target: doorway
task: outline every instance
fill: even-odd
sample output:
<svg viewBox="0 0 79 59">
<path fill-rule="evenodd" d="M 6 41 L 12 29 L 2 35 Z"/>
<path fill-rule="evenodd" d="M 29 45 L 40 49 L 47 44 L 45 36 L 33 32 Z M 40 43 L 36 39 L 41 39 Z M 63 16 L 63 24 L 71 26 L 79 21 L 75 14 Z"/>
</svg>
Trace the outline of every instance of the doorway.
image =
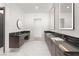
<svg viewBox="0 0 79 59">
<path fill-rule="evenodd" d="M 0 7 L 0 54 L 3 53 L 5 53 L 5 8 L 4 7 Z"/>
<path fill-rule="evenodd" d="M 44 29 L 43 31 L 42 19 L 40 18 L 35 18 L 34 20 L 33 18 L 33 22 L 32 31 L 32 38 L 35 38 L 33 39 L 38 38 L 42 38 L 43 37 L 43 33 Z"/>
</svg>

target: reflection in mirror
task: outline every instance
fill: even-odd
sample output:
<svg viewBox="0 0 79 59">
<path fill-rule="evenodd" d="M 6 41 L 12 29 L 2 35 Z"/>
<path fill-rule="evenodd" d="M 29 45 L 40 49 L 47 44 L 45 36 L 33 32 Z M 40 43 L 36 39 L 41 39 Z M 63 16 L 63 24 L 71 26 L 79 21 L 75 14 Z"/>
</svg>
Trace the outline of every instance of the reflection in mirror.
<svg viewBox="0 0 79 59">
<path fill-rule="evenodd" d="M 60 3 L 59 6 L 59 29 L 73 29 L 73 3 Z"/>
<path fill-rule="evenodd" d="M 50 19 L 50 20 L 49 24 L 51 25 L 49 25 L 50 29 L 54 29 L 54 10 L 56 9 L 52 8 L 51 9 L 49 13 Z"/>
</svg>

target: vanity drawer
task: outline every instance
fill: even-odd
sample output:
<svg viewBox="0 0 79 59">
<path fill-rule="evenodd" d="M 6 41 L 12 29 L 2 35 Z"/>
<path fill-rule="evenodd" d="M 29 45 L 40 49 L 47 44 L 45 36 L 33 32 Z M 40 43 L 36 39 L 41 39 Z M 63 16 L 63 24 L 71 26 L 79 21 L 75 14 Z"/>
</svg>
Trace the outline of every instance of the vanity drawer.
<svg viewBox="0 0 79 59">
<path fill-rule="evenodd" d="M 59 49 L 60 48 L 56 46 L 55 48 L 56 48 L 55 54 L 57 55 L 55 56 L 64 56 L 64 52 Z"/>
</svg>

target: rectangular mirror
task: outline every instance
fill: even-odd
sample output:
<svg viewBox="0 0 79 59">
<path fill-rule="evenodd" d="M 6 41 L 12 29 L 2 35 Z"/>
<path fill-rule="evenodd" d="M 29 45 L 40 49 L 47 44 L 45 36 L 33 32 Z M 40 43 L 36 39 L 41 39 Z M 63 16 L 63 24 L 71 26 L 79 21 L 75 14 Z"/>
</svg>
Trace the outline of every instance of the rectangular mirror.
<svg viewBox="0 0 79 59">
<path fill-rule="evenodd" d="M 59 6 L 59 29 L 73 29 L 73 3 L 60 3 Z"/>
</svg>

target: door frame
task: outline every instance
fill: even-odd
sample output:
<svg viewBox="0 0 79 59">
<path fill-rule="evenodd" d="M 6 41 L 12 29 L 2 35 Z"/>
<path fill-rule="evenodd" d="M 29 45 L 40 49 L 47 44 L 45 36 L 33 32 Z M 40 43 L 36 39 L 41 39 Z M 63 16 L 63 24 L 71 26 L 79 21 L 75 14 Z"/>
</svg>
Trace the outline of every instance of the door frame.
<svg viewBox="0 0 79 59">
<path fill-rule="evenodd" d="M 5 7 L 0 7 L 0 10 L 3 10 L 3 53 L 5 53 Z"/>
<path fill-rule="evenodd" d="M 40 21 L 40 23 L 42 24 L 42 18 L 35 18 L 33 19 L 33 29 L 36 29 L 34 28 L 36 24 L 36 22 L 39 22 Z M 41 26 L 42 26 L 42 25 Z"/>
</svg>

